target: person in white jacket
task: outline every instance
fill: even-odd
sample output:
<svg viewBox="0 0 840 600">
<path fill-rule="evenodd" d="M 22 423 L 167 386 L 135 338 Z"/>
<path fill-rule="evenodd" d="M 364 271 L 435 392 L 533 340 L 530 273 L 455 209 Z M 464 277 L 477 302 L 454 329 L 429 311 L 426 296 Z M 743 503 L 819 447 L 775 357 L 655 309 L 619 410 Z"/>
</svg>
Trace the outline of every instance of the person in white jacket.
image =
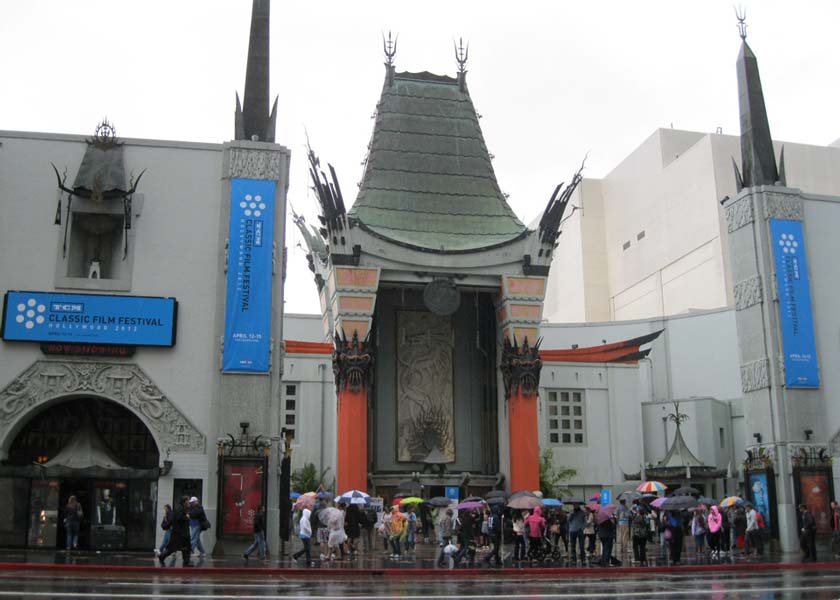
<svg viewBox="0 0 840 600">
<path fill-rule="evenodd" d="M 299 523 L 299 537 L 304 547 L 293 555 L 294 560 L 299 560 L 301 555 L 305 555 L 305 564 L 310 566 L 313 564 L 311 558 L 311 538 L 312 532 L 310 518 L 311 510 L 304 508 Z"/>
</svg>

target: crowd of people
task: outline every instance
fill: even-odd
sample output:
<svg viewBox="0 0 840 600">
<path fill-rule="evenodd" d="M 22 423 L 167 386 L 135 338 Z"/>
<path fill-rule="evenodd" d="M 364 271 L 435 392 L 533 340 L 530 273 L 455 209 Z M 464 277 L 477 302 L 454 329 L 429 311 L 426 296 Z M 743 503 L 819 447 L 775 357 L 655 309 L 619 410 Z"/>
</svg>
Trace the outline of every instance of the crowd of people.
<svg viewBox="0 0 840 600">
<path fill-rule="evenodd" d="M 641 500 L 622 500 L 605 514 L 599 505 L 573 502 L 558 506 L 524 509 L 510 508 L 501 503 L 460 510 L 452 507 L 435 507 L 422 503 L 394 504 L 380 513 L 369 504 L 335 503 L 326 498 L 294 512 L 293 526 L 301 547 L 292 555 L 294 560 L 313 567 L 320 561 L 355 559 L 361 552 L 370 555 L 381 551 L 386 559 L 397 560 L 414 557 L 418 542 L 436 545 L 436 564 L 440 567 L 516 565 L 593 566 L 668 564 L 680 565 L 686 550 L 695 554 L 695 559 L 712 563 L 737 557 L 755 560 L 762 559 L 770 535 L 765 516 L 750 503 L 739 499 L 724 507 L 700 504 L 690 510 L 663 510 Z M 198 498 L 184 496 L 174 509 L 167 504 L 163 521 L 164 539 L 156 553 L 162 566 L 168 556 L 181 551 L 183 564 L 189 566 L 192 553 L 204 554 L 200 533 L 210 527 Z M 803 561 L 816 561 L 816 520 L 806 505 L 799 506 L 800 542 Z M 266 556 L 266 534 L 265 506 L 261 506 L 254 517 L 254 541 L 243 554 L 245 561 L 256 551 L 263 561 Z M 840 511 L 836 502 L 831 502 L 832 556 L 840 558 Z"/>
</svg>

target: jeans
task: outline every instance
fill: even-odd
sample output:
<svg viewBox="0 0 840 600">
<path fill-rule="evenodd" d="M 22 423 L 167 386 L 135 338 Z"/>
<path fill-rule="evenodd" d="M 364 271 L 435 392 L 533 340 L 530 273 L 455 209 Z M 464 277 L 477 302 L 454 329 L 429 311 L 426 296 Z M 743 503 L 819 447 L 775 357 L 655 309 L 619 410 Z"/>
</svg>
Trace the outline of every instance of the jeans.
<svg viewBox="0 0 840 600">
<path fill-rule="evenodd" d="M 514 535 L 514 553 L 513 560 L 524 560 L 526 556 L 526 551 L 525 540 L 523 535 Z"/>
<path fill-rule="evenodd" d="M 362 528 L 361 534 L 362 536 L 363 548 L 365 552 L 369 552 L 373 551 L 374 547 L 373 536 L 373 528 Z"/>
<path fill-rule="evenodd" d="M 578 551 L 581 559 L 585 559 L 584 540 L 584 535 L 582 530 L 577 530 L 579 531 L 570 532 L 571 544 L 571 557 L 573 561 L 577 559 Z"/>
<path fill-rule="evenodd" d="M 390 539 L 391 547 L 392 545 L 393 554 L 397 556 L 401 556 L 401 535 L 392 535 Z"/>
<path fill-rule="evenodd" d="M 309 564 L 311 561 L 311 539 L 308 537 L 300 537 L 301 541 L 303 545 L 302 549 L 292 555 L 295 560 L 299 560 L 300 556 L 305 554 L 306 563 Z"/>
<path fill-rule="evenodd" d="M 79 523 L 68 523 L 66 527 L 66 549 L 68 550 L 76 548 L 78 545 Z"/>
<path fill-rule="evenodd" d="M 169 543 L 172 533 L 170 529 L 164 531 L 164 534 L 162 542 L 159 548 L 159 553 L 163 553 Z"/>
<path fill-rule="evenodd" d="M 194 526 L 192 520 L 190 523 L 191 545 L 192 551 L 198 551 L 200 555 L 205 555 L 205 550 L 201 542 L 201 527 L 200 522 L 196 521 Z"/>
<path fill-rule="evenodd" d="M 250 546 L 244 551 L 244 557 L 248 558 L 255 549 L 258 549 L 260 560 L 264 560 L 266 556 L 265 534 L 264 530 L 259 532 L 254 532 L 254 540 Z"/>
</svg>

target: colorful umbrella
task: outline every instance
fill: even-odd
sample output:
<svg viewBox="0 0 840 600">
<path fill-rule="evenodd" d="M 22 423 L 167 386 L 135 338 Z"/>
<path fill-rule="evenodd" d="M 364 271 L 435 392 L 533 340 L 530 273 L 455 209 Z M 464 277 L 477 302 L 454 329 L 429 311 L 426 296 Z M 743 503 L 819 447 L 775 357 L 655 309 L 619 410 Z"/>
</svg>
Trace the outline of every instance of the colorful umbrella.
<svg viewBox="0 0 840 600">
<path fill-rule="evenodd" d="M 543 501 L 543 505 L 545 506 L 549 506 L 558 507 L 563 505 L 563 504 L 560 500 L 552 498 L 544 498 Z"/>
<path fill-rule="evenodd" d="M 664 491 L 667 487 L 666 485 L 660 482 L 656 481 L 646 481 L 641 484 L 637 487 L 636 491 L 644 493 L 648 493 Z"/>
<path fill-rule="evenodd" d="M 337 498 L 337 502 L 349 504 L 365 505 L 365 504 L 369 503 L 370 496 L 366 493 L 359 490 L 351 490 L 342 494 Z"/>
<path fill-rule="evenodd" d="M 595 523 L 599 525 L 604 522 L 612 518 L 614 514 L 617 507 L 611 503 L 599 509 L 594 518 Z"/>
<path fill-rule="evenodd" d="M 720 506 L 724 508 L 730 507 L 734 505 L 742 505 L 746 503 L 742 498 L 735 496 L 731 496 L 726 498 L 725 498 L 720 502 Z"/>
<path fill-rule="evenodd" d="M 656 508 L 660 508 L 662 504 L 666 499 L 667 498 L 661 497 L 654 500 L 650 503 L 651 506 Z"/>
<path fill-rule="evenodd" d="M 404 498 L 400 499 L 399 504 L 401 505 L 414 504 L 418 504 L 423 502 L 424 500 L 422 498 L 416 497 L 406 497 L 408 498 Z"/>
<path fill-rule="evenodd" d="M 599 494 L 594 494 L 589 498 L 589 502 L 599 502 L 601 497 L 601 495 Z"/>
<path fill-rule="evenodd" d="M 481 509 L 485 506 L 482 502 L 470 501 L 466 501 L 458 504 L 457 509 L 460 510 Z"/>
</svg>

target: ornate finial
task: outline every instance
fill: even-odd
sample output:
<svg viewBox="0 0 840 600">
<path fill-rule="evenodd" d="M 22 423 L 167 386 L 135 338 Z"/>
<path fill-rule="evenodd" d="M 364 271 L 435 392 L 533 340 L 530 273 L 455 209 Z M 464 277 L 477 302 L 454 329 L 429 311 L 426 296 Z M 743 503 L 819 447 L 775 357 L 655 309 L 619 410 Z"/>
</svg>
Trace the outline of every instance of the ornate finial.
<svg viewBox="0 0 840 600">
<path fill-rule="evenodd" d="M 112 143 L 116 138 L 116 129 L 108 120 L 106 116 L 97 126 L 95 130 L 95 140 L 101 144 L 106 145 Z"/>
<path fill-rule="evenodd" d="M 676 424 L 679 429 L 681 424 L 689 419 L 689 415 L 684 413 L 680 413 L 679 408 L 679 403 L 674 402 L 675 412 L 667 415 L 667 418 Z"/>
<path fill-rule="evenodd" d="M 462 38 L 460 38 L 457 44 L 453 41 L 455 48 L 455 55 L 456 61 L 458 65 L 459 71 L 462 74 L 466 72 L 466 65 L 468 58 L 469 42 L 465 49 Z"/>
<path fill-rule="evenodd" d="M 739 35 L 744 42 L 746 39 L 746 32 L 747 26 L 745 22 L 746 16 L 746 10 L 742 7 L 736 7 L 735 12 L 738 23 Z"/>
<path fill-rule="evenodd" d="M 386 64 L 391 67 L 394 63 L 394 59 L 397 49 L 397 44 L 398 36 L 392 40 L 392 34 L 389 29 L 387 42 L 383 32 L 383 48 L 386 59 Z"/>
</svg>

